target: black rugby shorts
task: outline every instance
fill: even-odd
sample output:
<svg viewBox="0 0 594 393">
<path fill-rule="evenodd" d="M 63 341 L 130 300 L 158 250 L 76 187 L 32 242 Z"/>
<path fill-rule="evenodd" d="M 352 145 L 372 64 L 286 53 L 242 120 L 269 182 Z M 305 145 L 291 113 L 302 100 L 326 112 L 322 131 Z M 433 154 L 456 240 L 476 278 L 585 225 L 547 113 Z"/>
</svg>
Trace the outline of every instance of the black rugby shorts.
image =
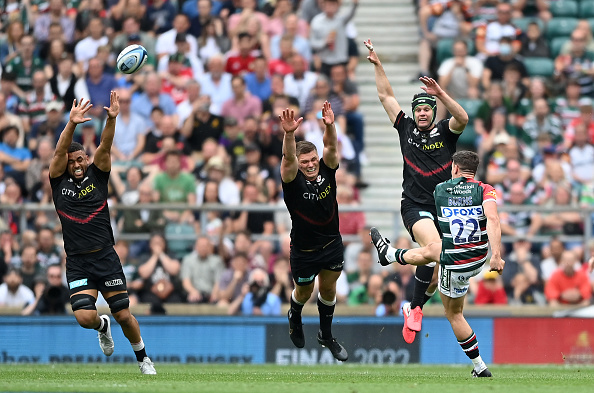
<svg viewBox="0 0 594 393">
<path fill-rule="evenodd" d="M 413 241 L 416 242 L 412 230 L 414 224 L 422 219 L 432 219 L 441 239 L 442 233 L 440 229 L 436 207 L 433 205 L 428 205 L 420 204 L 410 201 L 409 199 L 403 198 L 401 202 L 401 208 L 400 210 L 403 222 L 406 229 L 409 233 Z"/>
<path fill-rule="evenodd" d="M 335 239 L 332 243 L 322 249 L 313 251 L 306 251 L 300 250 L 293 246 L 291 247 L 290 258 L 291 271 L 296 285 L 303 286 L 311 284 L 322 269 L 339 272 L 343 270 L 344 262 L 344 247 L 341 239 Z"/>
<path fill-rule="evenodd" d="M 96 252 L 67 256 L 66 261 L 66 274 L 68 286 L 71 295 L 87 289 L 95 289 L 104 292 L 118 291 L 127 290 L 127 285 L 124 273 L 118 256 L 113 247 L 111 246 Z"/>
</svg>

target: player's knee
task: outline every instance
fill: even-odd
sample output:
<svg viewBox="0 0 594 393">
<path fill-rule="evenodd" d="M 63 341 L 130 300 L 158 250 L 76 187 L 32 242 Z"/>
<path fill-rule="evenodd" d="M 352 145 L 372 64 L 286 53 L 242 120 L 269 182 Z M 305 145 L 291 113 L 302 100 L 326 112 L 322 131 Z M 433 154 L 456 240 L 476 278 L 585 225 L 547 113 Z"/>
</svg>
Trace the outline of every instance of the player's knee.
<svg viewBox="0 0 594 393">
<path fill-rule="evenodd" d="M 124 293 L 120 293 L 110 297 L 106 300 L 110 308 L 111 313 L 114 315 L 119 312 L 125 309 L 128 309 L 130 304 L 128 295 L 125 291 Z"/>
<path fill-rule="evenodd" d="M 96 299 L 92 295 L 86 294 L 75 294 L 70 299 L 71 305 L 73 312 L 79 310 L 97 310 L 95 305 Z"/>
</svg>

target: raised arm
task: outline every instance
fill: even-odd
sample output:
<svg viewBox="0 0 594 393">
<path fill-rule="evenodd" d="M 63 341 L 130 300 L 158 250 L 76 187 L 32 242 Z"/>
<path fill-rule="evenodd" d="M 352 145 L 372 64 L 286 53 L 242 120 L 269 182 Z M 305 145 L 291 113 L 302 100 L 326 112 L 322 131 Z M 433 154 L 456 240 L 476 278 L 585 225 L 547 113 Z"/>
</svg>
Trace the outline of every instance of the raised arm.
<svg viewBox="0 0 594 393">
<path fill-rule="evenodd" d="M 438 98 L 444 105 L 448 111 L 452 114 L 452 118 L 450 118 L 449 125 L 450 130 L 460 133 L 464 130 L 469 120 L 468 114 L 465 111 L 460 105 L 445 92 L 433 78 L 425 77 L 418 78 L 426 86 L 421 87 L 425 92 Z"/>
<path fill-rule="evenodd" d="M 497 211 L 497 204 L 494 200 L 488 202 L 483 205 L 484 211 L 487 218 L 487 223 L 486 225 L 487 233 L 492 253 L 490 261 L 490 271 L 496 271 L 501 274 L 505 264 L 505 262 L 501 257 L 501 230 L 499 218 Z"/>
<path fill-rule="evenodd" d="M 322 110 L 322 118 L 325 125 L 325 131 L 323 137 L 324 148 L 323 155 L 324 162 L 329 168 L 333 169 L 337 168 L 339 163 L 338 154 L 338 147 L 337 134 L 334 122 L 334 114 L 329 102 L 325 100 Z"/>
<path fill-rule="evenodd" d="M 119 113 L 119 96 L 116 91 L 111 91 L 110 98 L 110 107 L 104 107 L 107 113 L 107 118 L 105 126 L 101 135 L 101 140 L 94 157 L 94 164 L 101 170 L 108 173 L 111 169 L 111 149 L 115 132 L 116 118 Z"/>
<path fill-rule="evenodd" d="M 296 120 L 294 111 L 287 108 L 283 112 L 281 116 L 279 116 L 280 122 L 285 134 L 283 141 L 281 168 L 281 177 L 283 182 L 288 183 L 295 179 L 298 169 L 298 162 L 296 154 L 296 145 L 294 133 L 303 120 L 303 116 Z"/>
<path fill-rule="evenodd" d="M 66 171 L 68 160 L 68 149 L 72 141 L 74 132 L 77 125 L 91 120 L 92 119 L 84 116 L 92 107 L 89 101 L 84 102 L 83 98 L 77 104 L 75 98 L 71 108 L 69 121 L 62 132 L 57 143 L 53 158 L 49 169 L 51 178 L 56 178 L 62 175 Z"/>
<path fill-rule="evenodd" d="M 366 58 L 374 65 L 376 85 L 378 96 L 392 124 L 395 123 L 397 115 L 401 111 L 401 107 L 395 97 L 391 86 L 388 80 L 382 65 L 375 51 L 370 39 L 364 42 L 364 43 L 369 51 L 369 56 Z"/>
</svg>

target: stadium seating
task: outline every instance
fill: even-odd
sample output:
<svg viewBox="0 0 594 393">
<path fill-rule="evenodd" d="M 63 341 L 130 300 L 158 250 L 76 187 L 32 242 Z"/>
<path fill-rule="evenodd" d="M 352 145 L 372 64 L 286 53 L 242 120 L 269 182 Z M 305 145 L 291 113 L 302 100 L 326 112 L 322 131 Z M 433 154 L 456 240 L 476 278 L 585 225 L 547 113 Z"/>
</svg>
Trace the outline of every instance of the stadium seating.
<svg viewBox="0 0 594 393">
<path fill-rule="evenodd" d="M 193 226 L 186 224 L 181 224 L 171 223 L 166 225 L 165 230 L 165 237 L 168 243 L 168 250 L 177 258 L 183 258 L 191 249 L 194 243 L 190 236 L 196 236 Z M 185 237 L 180 239 L 181 236 Z"/>
<path fill-rule="evenodd" d="M 551 57 L 555 58 L 559 55 L 561 50 L 563 46 L 569 39 L 568 37 L 557 37 L 553 39 L 552 39 L 549 45 L 550 49 Z"/>
<path fill-rule="evenodd" d="M 578 17 L 578 3 L 572 0 L 560 0 L 556 1 L 549 2 L 549 9 L 552 14 L 554 18 L 561 17 Z"/>
<path fill-rule="evenodd" d="M 532 22 L 536 22 L 539 26 L 542 32 L 545 28 L 544 21 L 543 23 L 542 19 L 531 17 L 523 17 L 521 18 L 516 18 L 512 20 L 513 25 L 524 32 L 526 32 L 528 25 Z"/>
<path fill-rule="evenodd" d="M 529 75 L 532 76 L 551 77 L 554 72 L 554 61 L 549 58 L 524 58 L 524 64 L 526 68 Z"/>
<path fill-rule="evenodd" d="M 546 37 L 550 40 L 556 37 L 569 37 L 577 25 L 579 19 L 573 18 L 553 18 L 548 22 L 546 32 Z"/>
<path fill-rule="evenodd" d="M 458 140 L 458 144 L 460 147 L 467 148 L 474 150 L 476 149 L 477 141 L 477 135 L 473 125 L 474 120 L 479 109 L 483 101 L 478 99 L 458 99 L 457 102 L 464 108 L 467 113 L 469 117 L 469 122 L 464 131 Z"/>
<path fill-rule="evenodd" d="M 579 9 L 579 17 L 582 18 L 594 18 L 594 1 L 592 0 L 583 0 L 580 2 Z"/>
</svg>

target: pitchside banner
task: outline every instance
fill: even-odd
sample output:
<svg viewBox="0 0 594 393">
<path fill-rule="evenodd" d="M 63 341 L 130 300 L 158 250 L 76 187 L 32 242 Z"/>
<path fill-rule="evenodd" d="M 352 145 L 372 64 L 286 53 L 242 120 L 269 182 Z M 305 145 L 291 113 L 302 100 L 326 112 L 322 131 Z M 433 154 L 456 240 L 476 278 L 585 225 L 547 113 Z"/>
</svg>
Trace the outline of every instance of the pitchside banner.
<svg viewBox="0 0 594 393">
<path fill-rule="evenodd" d="M 138 316 L 142 335 L 149 355 L 155 363 L 231 363 L 324 364 L 336 362 L 329 351 L 318 344 L 316 338 L 319 320 L 313 317 L 304 318 L 307 347 L 300 349 L 293 347 L 288 334 L 288 323 L 285 317 L 228 317 L 162 316 L 156 317 Z M 103 355 L 98 345 L 97 332 L 79 327 L 73 316 L 53 317 L 27 317 L 1 316 L 0 321 L 0 363 L 50 363 L 54 362 L 97 363 L 136 363 L 132 349 L 117 323 L 112 318 L 112 333 L 115 344 L 114 354 L 109 357 Z M 401 337 L 402 318 L 348 318 L 335 318 L 333 331 L 349 352 L 349 363 L 374 364 L 419 363 L 419 339 L 412 345 L 405 344 Z"/>
<path fill-rule="evenodd" d="M 369 364 L 398 364 L 419 363 L 419 338 L 410 345 L 405 343 L 402 337 L 402 318 L 342 318 L 335 316 L 332 332 L 339 342 L 345 347 L 349 354 L 348 363 Z M 306 344 L 304 348 L 296 348 L 288 337 L 288 323 L 274 324 L 268 324 L 266 338 L 266 362 L 281 365 L 304 364 L 308 365 L 341 363 L 333 358 L 329 350 L 320 346 L 317 341 L 319 318 L 308 317 L 303 319 Z"/>
<path fill-rule="evenodd" d="M 594 319 L 572 318 L 562 318 L 558 319 L 546 318 L 497 318 L 494 322 L 494 363 L 513 363 L 546 364 L 556 363 L 571 364 L 594 364 Z"/>
</svg>

